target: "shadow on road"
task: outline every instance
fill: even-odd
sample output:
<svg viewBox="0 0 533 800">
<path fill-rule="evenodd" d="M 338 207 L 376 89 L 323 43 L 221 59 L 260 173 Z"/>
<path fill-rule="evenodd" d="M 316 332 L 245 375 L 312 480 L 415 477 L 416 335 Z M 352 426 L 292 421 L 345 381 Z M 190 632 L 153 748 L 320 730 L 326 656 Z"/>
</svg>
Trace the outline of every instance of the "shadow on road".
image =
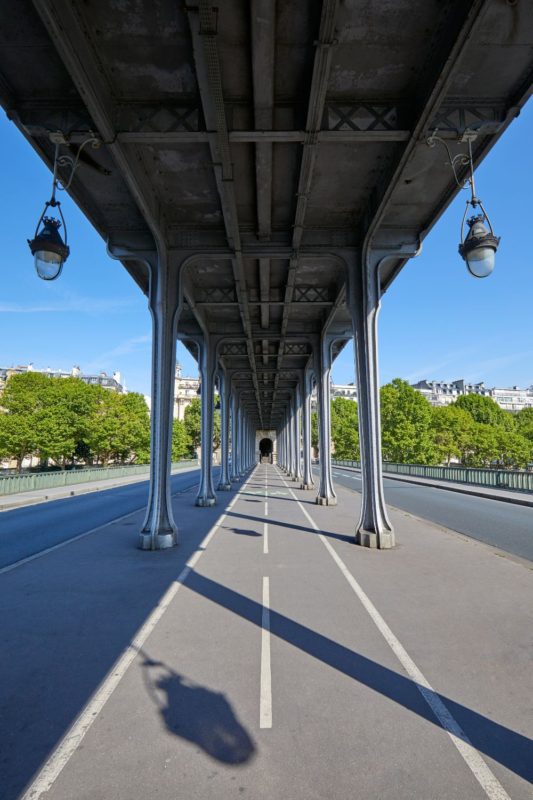
<svg viewBox="0 0 533 800">
<path fill-rule="evenodd" d="M 270 614 L 270 633 L 325 664 L 388 698 L 431 723 L 441 727 L 439 722 L 423 699 L 414 681 L 400 673 L 386 667 L 271 609 Z M 524 735 L 512 730 L 445 696 L 437 695 L 461 727 L 471 743 L 477 750 L 495 760 L 527 781 L 533 781 L 533 741 Z M 187 587 L 191 590 L 260 627 L 262 616 L 262 605 L 227 587 L 192 571 L 187 580 Z"/>
<path fill-rule="evenodd" d="M 262 537 L 262 534 L 253 530 L 249 529 L 235 528 L 227 528 L 227 530 L 237 534 L 252 537 Z"/>
<path fill-rule="evenodd" d="M 256 750 L 253 740 L 237 718 L 231 705 L 223 694 L 199 685 L 162 663 L 146 657 L 143 663 L 145 685 L 169 732 L 199 746 L 207 755 L 221 762 L 235 766 L 247 763 L 255 754 Z M 156 678 L 151 673 L 152 669 L 157 670 Z"/>
</svg>

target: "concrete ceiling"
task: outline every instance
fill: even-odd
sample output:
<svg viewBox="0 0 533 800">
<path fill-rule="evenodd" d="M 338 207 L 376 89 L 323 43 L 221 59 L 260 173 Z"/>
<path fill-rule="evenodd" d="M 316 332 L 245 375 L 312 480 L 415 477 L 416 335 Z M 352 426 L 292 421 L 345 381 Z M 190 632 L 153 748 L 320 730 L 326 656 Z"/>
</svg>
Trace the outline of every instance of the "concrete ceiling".
<svg viewBox="0 0 533 800">
<path fill-rule="evenodd" d="M 324 0 L 322 4 L 296 0 L 227 0 L 216 7 L 205 0 L 13 0 L 0 8 L 0 96 L 6 112 L 49 165 L 54 155 L 49 133 L 60 129 L 69 139 L 62 152 L 73 152 L 90 130 L 104 142 L 97 150 L 88 148 L 70 189 L 73 197 L 104 238 L 112 243 L 163 241 L 168 248 L 194 255 L 185 280 L 187 299 L 177 333 L 185 342 L 203 329 L 228 336 L 221 355 L 225 366 L 237 371 L 245 402 L 261 427 L 277 427 L 288 398 L 310 356 L 313 339 L 325 328 L 338 335 L 337 352 L 350 336 L 350 320 L 344 301 L 345 269 L 357 269 L 357 256 L 365 240 L 389 246 L 422 239 L 458 190 L 444 156 L 425 144 L 433 129 L 449 139 L 452 152 L 458 152 L 457 137 L 469 127 L 478 131 L 473 158 L 479 163 L 530 95 L 533 77 L 533 16 L 528 0 Z M 144 263 L 130 258 L 123 263 L 144 292 L 148 289 Z M 404 264 L 393 259 L 381 277 L 384 290 Z"/>
</svg>

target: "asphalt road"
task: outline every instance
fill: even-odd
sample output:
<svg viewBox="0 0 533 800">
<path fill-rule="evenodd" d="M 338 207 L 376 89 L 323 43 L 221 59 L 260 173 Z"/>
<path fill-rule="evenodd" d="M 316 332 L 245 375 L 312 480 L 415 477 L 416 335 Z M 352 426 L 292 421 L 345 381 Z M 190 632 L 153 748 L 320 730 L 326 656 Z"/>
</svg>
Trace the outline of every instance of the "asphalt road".
<svg viewBox="0 0 533 800">
<path fill-rule="evenodd" d="M 241 800 L 325 800 L 529 800 L 531 794 L 530 636 L 533 595 L 530 569 L 456 537 L 429 530 L 426 522 L 394 512 L 393 517 L 402 546 L 388 553 L 353 546 L 353 517 L 358 498 L 340 486 L 337 508 L 315 506 L 313 492 L 301 490 L 275 467 L 260 464 L 245 483 L 222 495 L 216 508 L 196 509 L 189 494 L 173 503 L 181 534 L 180 547 L 149 554 L 136 548 L 128 519 L 3 575 L 0 584 L 2 615 L 2 656 L 0 667 L 0 782 L 3 800 L 145 800 Z"/>
<path fill-rule="evenodd" d="M 384 483 L 386 500 L 390 505 L 468 536 L 496 547 L 501 550 L 533 561 L 533 510 L 527 507 L 450 491 L 386 479 Z M 361 479 L 359 474 L 335 466 L 333 470 L 334 481 L 354 491 L 361 492 Z M 318 474 L 318 467 L 314 471 Z"/>
<path fill-rule="evenodd" d="M 95 492 L 7 511 L 0 514 L 0 569 L 107 523 L 119 517 L 145 508 L 148 500 L 148 481 L 142 481 L 103 491 Z M 198 484 L 199 469 L 185 473 L 173 475 L 171 479 L 171 493 L 181 492 Z"/>
</svg>

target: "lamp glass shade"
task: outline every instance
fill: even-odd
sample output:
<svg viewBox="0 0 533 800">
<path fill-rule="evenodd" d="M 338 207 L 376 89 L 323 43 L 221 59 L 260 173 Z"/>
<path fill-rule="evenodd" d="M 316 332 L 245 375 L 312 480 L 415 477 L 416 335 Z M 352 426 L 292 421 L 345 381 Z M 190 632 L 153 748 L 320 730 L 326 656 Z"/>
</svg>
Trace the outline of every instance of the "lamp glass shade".
<svg viewBox="0 0 533 800">
<path fill-rule="evenodd" d="M 69 254 L 69 248 L 63 241 L 59 232 L 61 222 L 55 218 L 44 217 L 42 227 L 33 240 L 28 240 L 29 247 L 34 257 L 34 265 L 39 278 L 50 281 L 58 278 L 61 273 L 63 265 Z"/>
<path fill-rule="evenodd" d="M 495 265 L 495 250 L 490 247 L 480 247 L 472 250 L 467 254 L 465 258 L 469 272 L 475 277 L 480 278 L 486 277 L 492 273 Z"/>
<path fill-rule="evenodd" d="M 57 253 L 45 250 L 37 250 L 34 255 L 34 263 L 36 271 L 39 277 L 44 280 L 55 280 L 61 273 L 64 263 L 64 259 Z"/>
</svg>

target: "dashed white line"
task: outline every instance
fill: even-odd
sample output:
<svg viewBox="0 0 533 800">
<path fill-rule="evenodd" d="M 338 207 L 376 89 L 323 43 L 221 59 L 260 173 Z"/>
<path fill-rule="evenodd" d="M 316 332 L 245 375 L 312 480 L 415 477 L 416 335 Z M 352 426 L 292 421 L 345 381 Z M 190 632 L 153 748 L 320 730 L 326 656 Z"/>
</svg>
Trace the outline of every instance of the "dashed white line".
<svg viewBox="0 0 533 800">
<path fill-rule="evenodd" d="M 265 501 L 264 511 L 264 515 L 267 516 L 268 516 L 268 501 Z"/>
<path fill-rule="evenodd" d="M 263 576 L 262 599 L 262 622 L 261 645 L 261 666 L 260 689 L 260 728 L 272 728 L 272 696 L 271 673 L 270 632 L 270 611 L 269 578 Z"/>
<path fill-rule="evenodd" d="M 196 551 L 186 563 L 186 565 L 164 594 L 153 611 L 120 656 L 78 717 L 24 794 L 21 800 L 38 800 L 44 793 L 48 792 L 80 744 L 150 635 L 168 608 L 172 601 L 205 550 L 218 529 L 237 500 L 240 493 L 239 490 L 205 537 Z M 252 475 L 248 479 L 240 491 L 246 486 Z"/>
<path fill-rule="evenodd" d="M 263 528 L 263 554 L 268 554 L 269 552 L 268 535 L 268 524 L 265 520 Z"/>
<path fill-rule="evenodd" d="M 446 732 L 485 793 L 490 800 L 511 800 L 511 799 L 479 753 L 473 746 L 463 730 L 402 645 L 328 540 L 320 531 L 318 526 L 292 490 L 288 487 L 291 494 L 344 576 L 386 641 Z"/>
</svg>

